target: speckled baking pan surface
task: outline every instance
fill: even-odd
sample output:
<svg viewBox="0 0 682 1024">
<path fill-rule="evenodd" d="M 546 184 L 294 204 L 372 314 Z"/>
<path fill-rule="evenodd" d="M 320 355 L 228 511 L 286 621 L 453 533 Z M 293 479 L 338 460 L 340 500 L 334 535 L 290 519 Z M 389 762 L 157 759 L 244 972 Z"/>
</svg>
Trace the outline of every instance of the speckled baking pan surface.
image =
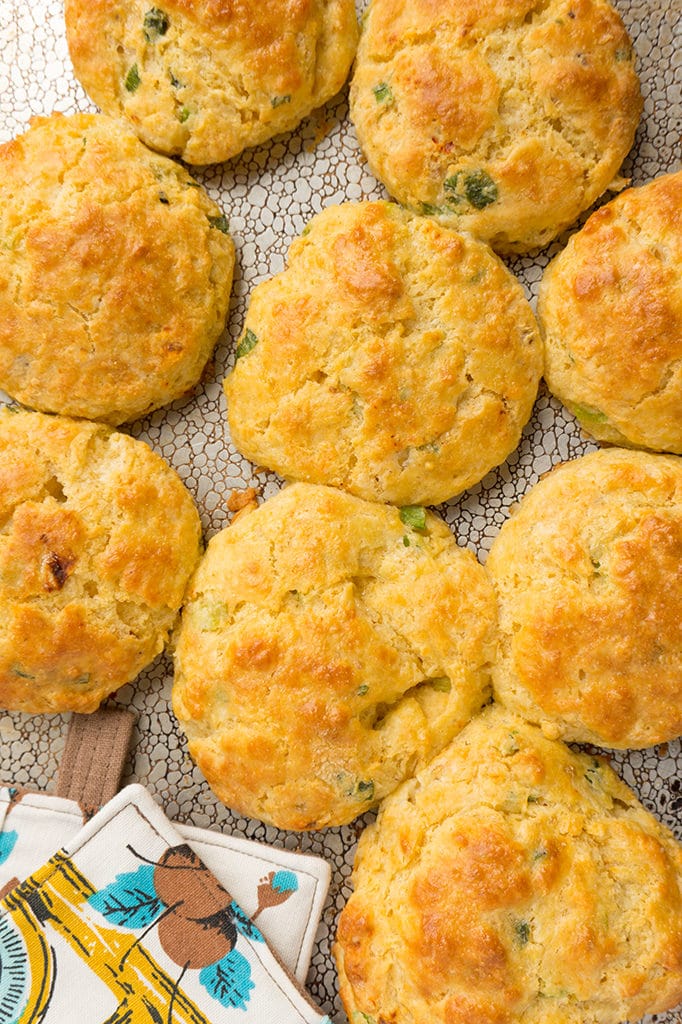
<svg viewBox="0 0 682 1024">
<path fill-rule="evenodd" d="M 226 431 L 221 384 L 242 326 L 248 297 L 253 286 L 282 269 L 289 244 L 316 212 L 341 201 L 381 198 L 386 194 L 364 164 L 348 115 L 346 92 L 306 120 L 298 130 L 225 164 L 192 171 L 224 209 L 237 249 L 237 267 L 227 331 L 219 344 L 209 371 L 193 398 L 160 411 L 126 429 L 150 443 L 178 472 L 198 502 L 207 539 L 229 522 L 228 499 L 233 490 L 253 486 L 263 498 L 275 493 L 281 484 L 272 474 L 258 473 L 234 450 Z M 335 972 L 330 953 L 336 917 L 348 894 L 354 847 L 364 819 L 350 826 L 307 834 L 286 833 L 234 815 L 219 805 L 190 759 L 170 709 L 171 668 L 167 658 L 160 658 L 132 685 L 125 686 L 110 703 L 135 710 L 138 720 L 126 781 L 143 782 L 172 818 L 199 826 L 220 828 L 288 848 L 299 848 L 326 857 L 333 869 L 333 880 L 308 981 L 311 994 L 338 1024 L 345 1020 L 336 992 Z M 94 109 L 73 77 L 66 45 L 61 0 L 0 0 L 0 142 L 22 132 L 33 115 Z M 682 0 L 618 0 L 617 5 L 635 44 L 644 97 L 644 115 L 624 171 L 637 185 L 680 166 L 682 130 Z M 551 465 L 593 449 L 571 416 L 542 390 L 519 448 L 478 486 L 441 509 L 459 540 L 484 558 L 510 508 Z M 28 716 L 0 712 L 0 779 L 35 788 L 51 788 L 66 734 L 67 716 Z M 655 749 L 611 755 L 612 764 L 643 800 L 682 840 L 682 745 L 677 741 Z M 534 298 L 544 266 L 561 246 L 559 242 L 538 255 L 508 262 Z M 669 1024 L 682 1022 L 680 1010 L 651 1018 Z"/>
</svg>

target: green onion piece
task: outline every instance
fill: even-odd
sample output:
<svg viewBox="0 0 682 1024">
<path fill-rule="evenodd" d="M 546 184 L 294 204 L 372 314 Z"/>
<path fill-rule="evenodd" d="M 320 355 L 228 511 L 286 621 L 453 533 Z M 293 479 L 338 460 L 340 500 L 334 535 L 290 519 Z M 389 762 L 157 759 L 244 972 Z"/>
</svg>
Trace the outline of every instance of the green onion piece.
<svg viewBox="0 0 682 1024">
<path fill-rule="evenodd" d="M 356 691 L 357 696 L 362 696 L 366 695 L 369 690 L 369 686 L 366 684 L 362 684 Z"/>
<path fill-rule="evenodd" d="M 522 946 L 528 943 L 530 936 L 530 926 L 527 921 L 520 920 L 515 923 L 515 930 L 518 943 Z"/>
<path fill-rule="evenodd" d="M 387 83 L 383 82 L 373 87 L 372 91 L 377 102 L 377 103 L 393 100 L 393 95 L 390 87 Z"/>
<path fill-rule="evenodd" d="M 151 9 L 147 11 L 144 17 L 143 30 L 145 38 L 149 43 L 153 43 L 160 37 L 166 34 L 169 26 L 169 19 L 165 12 L 153 6 Z"/>
<path fill-rule="evenodd" d="M 190 110 L 186 107 L 182 107 L 177 114 L 178 122 L 182 123 L 186 122 L 190 115 Z"/>
<path fill-rule="evenodd" d="M 275 108 L 280 106 L 291 102 L 291 95 L 284 95 L 282 96 L 271 97 L 271 107 Z"/>
<path fill-rule="evenodd" d="M 400 520 L 406 525 L 418 532 L 422 533 L 426 533 L 426 510 L 421 506 L 405 506 L 399 509 Z"/>
<path fill-rule="evenodd" d="M 226 215 L 222 214 L 221 215 L 208 217 L 209 224 L 214 228 L 215 228 L 226 234 L 228 233 L 229 227 Z"/>
<path fill-rule="evenodd" d="M 452 685 L 450 678 L 444 676 L 442 677 L 435 677 L 429 680 L 428 681 L 431 687 L 438 692 L 447 693 L 451 692 Z"/>
<path fill-rule="evenodd" d="M 139 86 L 141 81 L 137 64 L 133 64 L 127 74 L 124 83 L 126 90 L 131 93 L 135 92 Z"/>
<path fill-rule="evenodd" d="M 608 422 L 608 418 L 602 411 L 597 408 L 586 405 L 572 403 L 567 405 L 569 409 L 578 420 L 586 425 Z"/>
<path fill-rule="evenodd" d="M 247 328 L 242 338 L 238 344 L 236 350 L 236 358 L 238 359 L 246 355 L 253 350 L 259 340 L 256 334 L 249 328 Z"/>
<path fill-rule="evenodd" d="M 368 801 L 371 801 L 374 797 L 374 784 L 372 780 L 360 780 L 357 784 L 357 792 L 359 796 Z"/>
<path fill-rule="evenodd" d="M 482 209 L 496 201 L 498 197 L 498 189 L 496 184 L 487 172 L 483 170 L 479 170 L 465 176 L 465 194 L 471 205 L 478 209 Z"/>
</svg>

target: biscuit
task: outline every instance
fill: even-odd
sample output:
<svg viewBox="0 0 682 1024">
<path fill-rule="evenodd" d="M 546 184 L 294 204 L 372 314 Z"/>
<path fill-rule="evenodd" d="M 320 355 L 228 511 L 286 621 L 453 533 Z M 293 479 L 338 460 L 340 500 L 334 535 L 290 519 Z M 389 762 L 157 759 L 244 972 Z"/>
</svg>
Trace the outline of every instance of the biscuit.
<svg viewBox="0 0 682 1024">
<path fill-rule="evenodd" d="M 623 186 L 617 170 L 632 144 L 642 107 L 631 42 L 617 12 L 603 0 L 373 0 L 363 27 L 350 94 L 351 116 L 370 167 L 397 200 L 416 212 L 432 215 L 458 230 L 470 231 L 500 251 L 521 252 L 546 244 L 608 189 Z"/>
<path fill-rule="evenodd" d="M 65 0 L 67 38 L 74 71 L 87 93 L 107 114 L 124 114 L 141 140 L 154 149 L 179 156 L 192 165 L 223 161 L 280 133 L 294 128 L 313 110 L 335 95 L 345 83 L 356 48 L 358 32 L 354 0 L 260 0 L 160 0 L 161 8 L 143 0 Z"/>
<path fill-rule="evenodd" d="M 68 117 L 34 118 L 28 131 L 0 149 L 0 386 L 18 401 L 37 409 L 117 424 L 143 415 L 184 395 L 196 384 L 224 326 L 235 255 L 224 214 L 178 164 L 150 152 L 122 125 L 102 115 L 79 114 Z"/>
<path fill-rule="evenodd" d="M 550 390 L 571 410 L 590 434 L 603 441 L 682 454 L 682 182 L 682 172 L 661 177 L 642 187 L 630 189 L 592 215 L 544 272 L 537 305 L 545 342 L 545 376 Z"/>
<path fill-rule="evenodd" d="M 541 343 L 536 321 L 520 285 L 486 245 L 385 202 L 334 205 L 317 216 L 290 249 L 288 269 L 257 287 L 252 294 L 234 370 L 225 383 L 230 430 L 235 445 L 252 460 L 277 471 L 286 478 L 338 486 L 364 498 L 401 504 L 437 504 L 475 484 L 514 450 L 531 413 L 542 368 Z"/>
<path fill-rule="evenodd" d="M 594 452 L 556 468 L 523 498 L 519 507 L 494 540 L 487 564 L 498 594 L 500 623 L 499 649 L 493 673 L 495 697 L 511 709 L 542 725 L 550 736 L 616 748 L 642 748 L 682 735 L 682 461 L 675 457 L 618 449 Z"/>
<path fill-rule="evenodd" d="M 606 763 L 545 738 L 538 729 L 495 706 L 476 718 L 438 757 L 384 801 L 377 820 L 360 838 L 353 875 L 354 891 L 340 917 L 335 948 L 342 1000 L 352 1024 L 594 1024 L 613 1024 L 672 1007 L 682 1000 L 682 849 L 670 832 L 646 811 Z"/>
<path fill-rule="evenodd" d="M 3 407 L 0 411 L 0 707 L 27 712 L 93 712 L 105 697 L 134 678 L 163 649 L 178 612 L 187 582 L 200 555 L 201 527 L 193 500 L 174 471 L 144 443 L 97 424 Z"/>
<path fill-rule="evenodd" d="M 444 521 L 420 508 L 397 509 L 369 503 L 331 488 L 297 482 L 213 537 L 188 589 L 175 651 L 174 711 L 189 740 L 189 751 L 218 797 L 235 811 L 285 828 L 301 830 L 346 823 L 373 806 L 449 740 L 489 698 L 489 663 L 494 645 L 495 609 L 492 587 L 472 553 L 459 548 Z"/>
</svg>

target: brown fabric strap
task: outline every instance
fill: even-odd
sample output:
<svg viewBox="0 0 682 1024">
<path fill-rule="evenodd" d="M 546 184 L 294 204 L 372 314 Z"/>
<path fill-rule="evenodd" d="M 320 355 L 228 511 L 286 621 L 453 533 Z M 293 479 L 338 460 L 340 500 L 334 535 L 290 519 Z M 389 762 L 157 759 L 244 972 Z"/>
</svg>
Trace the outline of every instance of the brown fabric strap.
<svg viewBox="0 0 682 1024">
<path fill-rule="evenodd" d="M 135 717 L 132 712 L 113 708 L 102 708 L 90 715 L 73 715 L 69 728 L 57 779 L 56 795 L 77 801 L 86 815 L 90 816 L 113 797 L 118 791 L 130 745 Z"/>
</svg>

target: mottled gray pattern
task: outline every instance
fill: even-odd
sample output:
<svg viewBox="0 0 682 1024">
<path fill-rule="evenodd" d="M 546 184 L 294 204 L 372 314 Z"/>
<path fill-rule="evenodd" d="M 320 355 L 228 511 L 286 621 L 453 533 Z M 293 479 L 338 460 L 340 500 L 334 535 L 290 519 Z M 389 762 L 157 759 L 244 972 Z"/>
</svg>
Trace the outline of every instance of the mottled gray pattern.
<svg viewBox="0 0 682 1024">
<path fill-rule="evenodd" d="M 240 332 L 249 293 L 255 284 L 282 268 L 289 243 L 314 213 L 335 202 L 383 197 L 385 193 L 366 168 L 348 118 L 345 94 L 309 119 L 297 131 L 225 164 L 195 173 L 226 212 L 239 254 L 228 329 L 215 357 L 213 371 L 197 395 L 132 426 L 133 435 L 145 438 L 176 468 L 198 501 L 208 537 L 227 523 L 226 501 L 232 489 L 255 485 L 265 497 L 280 486 L 273 474 L 258 473 L 233 450 L 226 432 L 220 382 L 230 362 L 233 343 Z M 112 703 L 135 709 L 139 717 L 127 779 L 143 781 L 172 817 L 198 825 L 218 827 L 289 848 L 300 848 L 327 857 L 334 866 L 333 880 L 309 979 L 311 993 L 339 1024 L 345 1019 L 336 995 L 335 974 L 330 951 L 336 915 L 347 895 L 354 847 L 363 823 L 307 835 L 284 833 L 233 815 L 218 803 L 191 762 L 170 710 L 170 663 L 162 657 L 134 683 L 122 689 Z M 22 131 L 32 115 L 93 109 L 72 75 L 65 41 L 60 0 L 0 0 L 0 142 Z M 619 7 L 634 38 L 645 97 L 645 114 L 624 171 L 638 184 L 679 165 L 682 122 L 682 0 L 618 0 Z M 484 558 L 511 505 L 553 464 L 591 449 L 570 415 L 542 391 L 518 451 L 474 489 L 442 510 L 460 540 Z M 38 788 L 51 788 L 63 744 L 67 718 L 0 714 L 0 779 Z M 682 838 L 682 750 L 679 741 L 657 750 L 615 755 L 613 764 L 646 804 Z M 559 241 L 538 256 L 513 259 L 510 264 L 533 298 L 544 266 L 561 245 Z M 654 1018 L 667 1024 L 682 1022 L 680 1009 Z"/>
</svg>

